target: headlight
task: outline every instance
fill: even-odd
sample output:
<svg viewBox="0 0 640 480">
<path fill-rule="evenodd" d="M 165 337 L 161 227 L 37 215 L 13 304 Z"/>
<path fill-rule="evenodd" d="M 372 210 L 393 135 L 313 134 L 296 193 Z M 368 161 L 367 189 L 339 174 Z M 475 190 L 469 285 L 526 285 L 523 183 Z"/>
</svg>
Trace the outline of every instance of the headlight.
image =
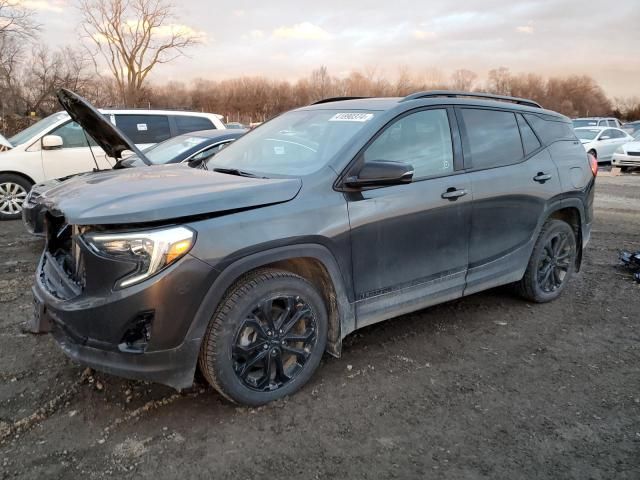
<svg viewBox="0 0 640 480">
<path fill-rule="evenodd" d="M 137 265 L 136 269 L 131 273 L 117 282 L 115 288 L 124 288 L 140 282 L 150 277 L 176 261 L 188 253 L 195 241 L 195 232 L 185 227 L 180 226 L 164 229 L 120 234 L 116 233 L 112 234 L 90 233 L 83 236 L 85 241 L 93 251 L 99 255 L 118 260 L 133 262 Z"/>
<path fill-rule="evenodd" d="M 620 146 L 614 153 L 619 154 L 625 154 L 624 146 Z"/>
</svg>

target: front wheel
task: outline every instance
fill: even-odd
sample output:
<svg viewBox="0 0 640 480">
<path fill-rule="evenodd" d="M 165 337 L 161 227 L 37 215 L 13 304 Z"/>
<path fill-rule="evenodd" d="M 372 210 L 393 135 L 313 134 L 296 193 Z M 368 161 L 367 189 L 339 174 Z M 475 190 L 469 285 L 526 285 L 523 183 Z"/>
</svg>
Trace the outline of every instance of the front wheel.
<svg viewBox="0 0 640 480">
<path fill-rule="evenodd" d="M 21 217 L 23 204 L 32 185 L 29 181 L 19 175 L 11 174 L 0 174 L 0 220 L 6 220 L 17 219 Z"/>
<path fill-rule="evenodd" d="M 208 382 L 225 397 L 234 402 L 254 406 L 261 405 L 294 393 L 309 380 L 319 364 L 326 345 L 328 322 L 326 307 L 322 298 L 313 285 L 300 276 L 281 270 L 266 269 L 257 271 L 242 278 L 232 287 L 220 304 L 209 325 L 202 344 L 199 361 L 200 368 Z"/>
<path fill-rule="evenodd" d="M 576 236 L 571 226 L 562 220 L 550 219 L 544 225 L 536 242 L 526 270 L 524 276 L 518 285 L 519 292 L 525 299 L 539 303 L 549 302 L 555 299 L 561 294 L 575 270 L 577 250 L 576 243 Z"/>
</svg>

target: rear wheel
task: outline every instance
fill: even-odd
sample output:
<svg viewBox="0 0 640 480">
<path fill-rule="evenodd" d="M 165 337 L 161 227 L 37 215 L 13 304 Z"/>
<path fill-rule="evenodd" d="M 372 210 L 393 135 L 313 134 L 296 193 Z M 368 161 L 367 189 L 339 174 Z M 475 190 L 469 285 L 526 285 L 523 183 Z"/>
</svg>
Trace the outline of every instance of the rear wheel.
<svg viewBox="0 0 640 480">
<path fill-rule="evenodd" d="M 17 219 L 21 217 L 23 204 L 32 186 L 30 182 L 23 177 L 13 174 L 0 174 L 0 220 L 6 220 Z"/>
<path fill-rule="evenodd" d="M 326 344 L 328 323 L 326 309 L 322 298 L 313 285 L 303 278 L 290 272 L 269 269 L 257 271 L 242 278 L 231 289 L 220 304 L 209 325 L 202 344 L 199 362 L 200 368 L 208 382 L 230 401 L 254 406 L 261 405 L 294 393 L 308 381 L 320 363 Z"/>
<path fill-rule="evenodd" d="M 524 276 L 518 285 L 519 293 L 528 300 L 540 303 L 548 302 L 555 299 L 561 294 L 575 270 L 576 257 L 577 253 L 575 234 L 571 226 L 562 220 L 550 219 L 544 225 L 535 245 Z"/>
<path fill-rule="evenodd" d="M 598 158 L 596 150 L 592 149 L 587 152 L 592 155 L 596 160 L 597 162 Z"/>
<path fill-rule="evenodd" d="M 621 166 L 620 169 L 621 172 L 625 173 L 629 171 L 630 169 L 630 167 L 626 166 Z"/>
</svg>

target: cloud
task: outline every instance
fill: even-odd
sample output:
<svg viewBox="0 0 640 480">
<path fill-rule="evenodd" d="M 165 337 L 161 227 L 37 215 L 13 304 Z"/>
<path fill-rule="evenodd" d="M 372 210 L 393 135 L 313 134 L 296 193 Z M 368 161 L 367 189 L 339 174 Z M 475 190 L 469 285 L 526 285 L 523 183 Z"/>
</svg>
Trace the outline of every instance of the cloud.
<svg viewBox="0 0 640 480">
<path fill-rule="evenodd" d="M 516 29 L 517 32 L 527 34 L 533 34 L 535 30 L 534 29 L 532 26 L 528 25 L 525 25 L 521 26 L 517 26 Z"/>
<path fill-rule="evenodd" d="M 254 29 L 249 32 L 249 36 L 252 38 L 257 39 L 262 38 L 264 37 L 264 33 L 263 31 L 258 29 Z"/>
<path fill-rule="evenodd" d="M 170 24 L 166 25 L 163 25 L 154 29 L 154 33 L 160 36 L 169 37 L 173 35 L 178 35 L 185 36 L 194 37 L 198 39 L 203 40 L 207 37 L 207 33 L 203 31 L 197 31 L 187 25 L 181 24 Z"/>
<path fill-rule="evenodd" d="M 437 33 L 430 31 L 419 30 L 415 30 L 413 33 L 413 37 L 418 40 L 422 40 L 433 39 L 437 37 Z"/>
<path fill-rule="evenodd" d="M 21 6 L 28 9 L 37 11 L 60 12 L 64 11 L 65 2 L 60 0 L 54 0 L 50 1 L 44 0 L 18 0 L 16 3 Z"/>
<path fill-rule="evenodd" d="M 331 35 L 326 31 L 320 27 L 309 22 L 303 22 L 289 27 L 282 27 L 278 28 L 273 31 L 273 36 L 277 38 L 312 40 L 326 40 L 331 38 Z"/>
</svg>

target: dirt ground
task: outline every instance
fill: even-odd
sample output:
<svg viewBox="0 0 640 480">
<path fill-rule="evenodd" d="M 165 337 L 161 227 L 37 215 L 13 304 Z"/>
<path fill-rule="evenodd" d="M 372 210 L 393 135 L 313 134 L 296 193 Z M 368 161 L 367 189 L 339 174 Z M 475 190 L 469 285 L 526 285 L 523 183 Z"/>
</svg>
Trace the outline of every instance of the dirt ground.
<svg viewBox="0 0 640 480">
<path fill-rule="evenodd" d="M 42 243 L 24 232 L 20 221 L 0 223 L 0 478 L 183 478 L 250 479 L 267 475 L 272 478 L 451 478 L 640 479 L 640 288 L 626 271 L 616 267 L 618 248 L 640 249 L 640 174 L 598 178 L 595 226 L 582 271 L 557 302 L 536 306 L 517 299 L 507 288 L 496 289 L 369 327 L 346 338 L 342 359 L 325 358 L 314 378 L 302 391 L 287 400 L 256 409 L 233 407 L 203 383 L 182 394 L 158 385 L 134 382 L 88 371 L 66 359 L 50 337 L 22 334 L 21 327 L 31 313 L 30 284 Z"/>
</svg>

